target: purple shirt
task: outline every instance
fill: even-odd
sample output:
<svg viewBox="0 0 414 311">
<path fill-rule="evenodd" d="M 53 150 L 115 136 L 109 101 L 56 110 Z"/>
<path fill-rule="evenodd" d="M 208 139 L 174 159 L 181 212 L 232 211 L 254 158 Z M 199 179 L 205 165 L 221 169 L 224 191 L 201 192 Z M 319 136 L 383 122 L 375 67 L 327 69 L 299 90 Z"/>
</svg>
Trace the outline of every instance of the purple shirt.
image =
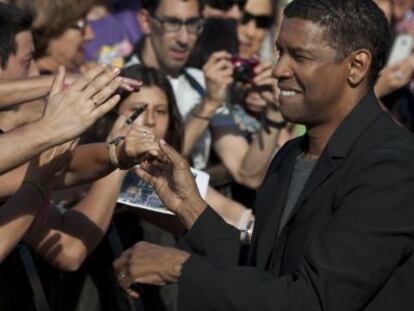
<svg viewBox="0 0 414 311">
<path fill-rule="evenodd" d="M 123 11 L 121 12 L 112 14 L 99 20 L 89 22 L 90 25 L 94 33 L 94 39 L 84 45 L 85 57 L 87 61 L 96 61 L 102 63 L 107 63 L 117 67 L 123 67 L 123 58 L 131 53 L 135 44 L 138 40 L 142 33 L 137 22 L 135 11 Z"/>
</svg>

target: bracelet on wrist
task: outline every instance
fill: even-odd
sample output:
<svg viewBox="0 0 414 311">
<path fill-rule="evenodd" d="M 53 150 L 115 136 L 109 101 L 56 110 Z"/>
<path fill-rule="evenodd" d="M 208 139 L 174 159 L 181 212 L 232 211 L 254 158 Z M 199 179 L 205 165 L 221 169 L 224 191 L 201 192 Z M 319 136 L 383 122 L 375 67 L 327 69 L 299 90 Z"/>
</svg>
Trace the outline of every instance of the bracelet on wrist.
<svg viewBox="0 0 414 311">
<path fill-rule="evenodd" d="M 286 127 L 287 123 L 288 122 L 284 120 L 280 121 L 274 121 L 266 117 L 264 120 L 263 129 L 264 127 L 265 132 L 269 134 L 270 132 L 270 128 L 274 128 L 279 130 L 285 127 Z"/>
<path fill-rule="evenodd" d="M 107 144 L 108 153 L 111 164 L 116 168 L 123 169 L 128 169 L 122 165 L 121 164 L 118 157 L 118 147 L 121 142 L 125 140 L 125 138 L 124 136 L 120 136 L 118 137 L 117 137 Z"/>
<path fill-rule="evenodd" d="M 245 229 L 241 229 L 240 231 L 241 231 L 240 237 L 241 243 L 245 245 L 250 244 L 254 227 L 255 221 L 256 220 L 250 220 L 247 225 Z"/>
<path fill-rule="evenodd" d="M 240 241 L 244 244 L 249 244 L 251 240 L 252 233 L 254 225 L 254 219 L 252 219 L 252 210 L 248 209 L 242 213 L 237 226 L 240 231 Z"/>
<path fill-rule="evenodd" d="M 196 113 L 197 112 L 192 112 L 192 116 L 199 119 L 210 122 L 212 117 L 203 116 Z"/>
</svg>

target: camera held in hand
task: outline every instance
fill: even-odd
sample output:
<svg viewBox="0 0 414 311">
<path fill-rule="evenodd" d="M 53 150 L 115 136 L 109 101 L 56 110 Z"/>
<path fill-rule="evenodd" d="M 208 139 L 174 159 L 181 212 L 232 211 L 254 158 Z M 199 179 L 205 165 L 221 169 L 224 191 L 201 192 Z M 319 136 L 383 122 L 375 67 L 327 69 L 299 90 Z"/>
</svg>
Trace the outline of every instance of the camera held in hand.
<svg viewBox="0 0 414 311">
<path fill-rule="evenodd" d="M 259 63 L 259 61 L 255 59 L 246 59 L 241 57 L 237 55 L 233 55 L 231 58 L 231 63 L 233 64 L 234 68 L 233 76 L 235 80 L 235 81 L 239 81 L 245 83 L 253 82 L 252 81 L 255 75 L 254 69 Z"/>
</svg>

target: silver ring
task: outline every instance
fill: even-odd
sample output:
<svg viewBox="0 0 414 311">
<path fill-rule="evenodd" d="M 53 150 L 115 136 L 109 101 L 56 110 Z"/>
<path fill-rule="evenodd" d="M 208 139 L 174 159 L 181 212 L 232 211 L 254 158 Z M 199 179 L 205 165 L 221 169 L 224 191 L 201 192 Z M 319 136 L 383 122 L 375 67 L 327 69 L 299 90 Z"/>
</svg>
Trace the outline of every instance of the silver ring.
<svg viewBox="0 0 414 311">
<path fill-rule="evenodd" d="M 118 278 L 121 280 L 123 280 L 126 276 L 127 275 L 123 272 L 121 272 L 118 274 Z"/>
<path fill-rule="evenodd" d="M 398 80 L 402 80 L 403 77 L 402 74 L 401 70 L 396 70 L 398 71 L 395 71 L 393 75 L 394 75 L 394 78 Z"/>
</svg>

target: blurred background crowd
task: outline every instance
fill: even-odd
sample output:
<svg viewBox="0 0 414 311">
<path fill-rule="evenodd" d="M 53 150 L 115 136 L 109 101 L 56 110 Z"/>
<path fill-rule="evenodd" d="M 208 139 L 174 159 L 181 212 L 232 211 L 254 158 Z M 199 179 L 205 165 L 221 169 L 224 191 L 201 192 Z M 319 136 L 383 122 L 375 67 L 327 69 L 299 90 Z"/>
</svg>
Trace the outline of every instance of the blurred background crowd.
<svg viewBox="0 0 414 311">
<path fill-rule="evenodd" d="M 111 263 L 123 250 L 142 240 L 172 246 L 183 229 L 174 216 L 142 211 L 116 203 L 127 169 L 145 160 L 142 155 L 153 147 L 155 140 L 164 139 L 183 154 L 194 168 L 207 172 L 211 176 L 205 200 L 227 221 L 243 231 L 255 215 L 251 208 L 269 162 L 285 142 L 305 132 L 303 125 L 285 123 L 278 109 L 278 90 L 272 75 L 272 67 L 279 59 L 274 44 L 282 11 L 288 0 L 10 0 L 0 4 L 0 122 L 2 150 L 0 154 L 0 195 L 5 205 L 0 215 L 0 233 L 13 241 L 0 246 L 0 310 L 176 310 L 177 287 L 172 285 L 164 288 L 144 287 L 142 298 L 136 301 L 129 299 L 118 286 Z M 414 56 L 412 52 L 414 32 L 414 0 L 374 0 L 386 15 L 395 36 L 396 60 L 391 60 L 381 74 L 374 91 L 382 104 L 402 126 L 414 131 L 413 91 Z M 20 159 L 14 156 L 22 136 L 33 145 L 43 137 L 37 148 L 19 149 Z M 130 127 L 124 126 L 128 117 L 144 105 L 145 110 Z M 82 100 L 91 104 L 91 110 L 83 112 Z M 31 207 L 27 210 L 15 208 L 22 205 Z"/>
</svg>

